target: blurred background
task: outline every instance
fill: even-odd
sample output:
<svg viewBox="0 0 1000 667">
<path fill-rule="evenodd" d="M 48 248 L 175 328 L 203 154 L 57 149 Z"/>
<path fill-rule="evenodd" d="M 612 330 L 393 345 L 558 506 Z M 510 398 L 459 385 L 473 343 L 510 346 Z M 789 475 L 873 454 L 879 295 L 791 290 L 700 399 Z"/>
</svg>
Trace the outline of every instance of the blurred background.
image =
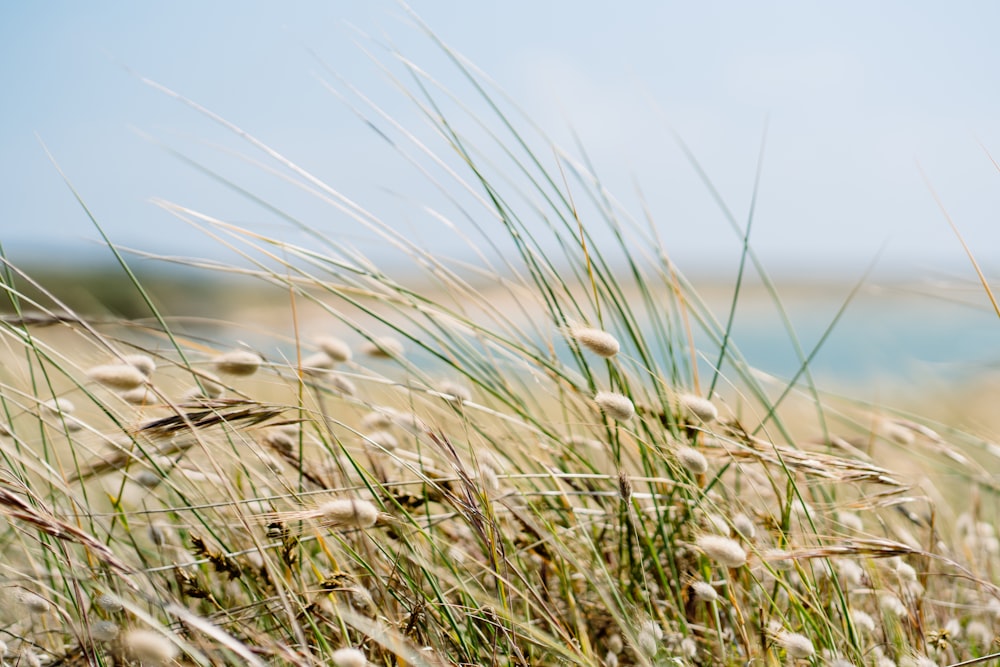
<svg viewBox="0 0 1000 667">
<path fill-rule="evenodd" d="M 8 260 L 90 305 L 128 316 L 136 306 L 103 240 L 58 173 L 57 162 L 113 244 L 136 251 L 240 263 L 237 253 L 154 201 L 165 201 L 295 243 L 305 239 L 287 220 L 220 183 L 214 173 L 375 260 L 391 261 L 393 251 L 349 216 L 250 163 L 264 156 L 237 135 L 143 81 L 144 77 L 189 98 L 263 141 L 419 245 L 442 257 L 476 261 L 460 234 L 473 232 L 470 222 L 455 215 L 456 233 L 445 233 L 432 210 L 451 214 L 456 188 L 439 172 L 440 191 L 411 162 L 413 145 L 382 135 L 397 123 L 422 142 L 439 140 L 406 92 L 416 89 L 397 53 L 429 75 L 424 81 L 453 113 L 475 103 L 468 82 L 418 22 L 484 72 L 510 99 L 509 113 L 534 137 L 532 147 L 549 162 L 558 148 L 593 165 L 603 184 L 643 226 L 644 206 L 673 261 L 712 290 L 724 314 L 739 259 L 763 148 L 750 243 L 764 267 L 789 289 L 790 308 L 807 347 L 820 339 L 851 287 L 874 262 L 872 275 L 815 360 L 818 372 L 853 382 L 880 374 L 966 374 L 993 368 L 999 324 L 960 244 L 931 193 L 935 191 L 989 276 L 1000 259 L 1000 173 L 989 155 L 1000 156 L 1000 90 L 998 86 L 1000 5 L 896 2 L 620 3 L 510 0 L 504 3 L 266 2 L 77 3 L 66 2 L 4 3 L 0 10 L 0 190 L 0 243 Z M 748 356 L 768 372 L 790 376 L 796 363 L 766 307 L 766 295 L 749 293 L 736 331 Z M 129 255 L 140 269 L 156 276 L 164 299 L 190 310 L 191 278 L 170 265 Z M 503 148 L 471 120 L 463 126 L 488 162 L 504 160 Z M 198 281 L 201 308 L 218 297 Z M 710 179 L 722 205 L 699 175 L 699 167 Z M 471 118 L 490 117 L 480 103 Z"/>
</svg>

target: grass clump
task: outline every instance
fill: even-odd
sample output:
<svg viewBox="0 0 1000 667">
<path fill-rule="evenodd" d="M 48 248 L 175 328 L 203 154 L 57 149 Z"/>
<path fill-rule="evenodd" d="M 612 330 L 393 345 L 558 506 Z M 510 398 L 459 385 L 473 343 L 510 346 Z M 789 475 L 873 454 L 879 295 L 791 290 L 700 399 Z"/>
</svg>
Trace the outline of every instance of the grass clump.
<svg viewBox="0 0 1000 667">
<path fill-rule="evenodd" d="M 479 77 L 443 45 L 498 125 L 472 115 L 473 125 L 506 148 L 513 184 L 497 176 L 440 105 L 453 97 L 404 60 L 409 94 L 464 173 L 359 98 L 357 111 L 407 156 L 406 145 L 442 171 L 473 203 L 453 201 L 458 215 L 489 220 L 484 245 L 506 233 L 506 250 L 471 270 L 429 254 L 284 156 L 195 104 L 283 168 L 295 183 L 406 254 L 415 270 L 403 280 L 295 218 L 286 218 L 315 241 L 298 246 L 168 202 L 161 207 L 239 251 L 244 264 L 221 270 L 250 274 L 286 295 L 285 307 L 250 353 L 241 347 L 254 325 L 238 319 L 208 335 L 175 322 L 146 299 L 149 320 L 96 321 L 73 311 L 7 263 L 2 281 L 13 315 L 1 320 L 0 411 L 3 421 L 0 503 L 4 584 L 31 614 L 0 610 L 5 652 L 60 664 L 351 665 L 914 664 L 978 659 L 989 654 L 1000 601 L 995 483 L 987 472 L 1000 448 L 964 432 L 819 392 L 807 372 L 812 353 L 799 349 L 803 370 L 784 385 L 768 385 L 743 361 L 729 323 L 718 322 L 654 236 L 612 201 L 591 169 L 559 152 L 548 167 Z M 147 294 L 116 247 L 110 246 L 139 296 Z M 618 246 L 592 242 L 597 224 L 605 224 Z M 972 503 L 956 504 L 955 481 Z M 587 225 L 573 199 L 587 199 Z"/>
</svg>

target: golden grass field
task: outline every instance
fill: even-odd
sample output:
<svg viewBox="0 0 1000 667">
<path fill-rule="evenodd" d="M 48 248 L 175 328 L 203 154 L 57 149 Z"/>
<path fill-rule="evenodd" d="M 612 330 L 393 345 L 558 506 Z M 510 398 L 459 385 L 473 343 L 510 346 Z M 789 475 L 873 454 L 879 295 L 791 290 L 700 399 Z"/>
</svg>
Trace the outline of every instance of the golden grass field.
<svg viewBox="0 0 1000 667">
<path fill-rule="evenodd" d="M 315 241 L 299 246 L 172 203 L 160 208 L 241 250 L 244 263 L 213 268 L 220 277 L 250 280 L 250 290 L 214 290 L 205 278 L 194 301 L 162 299 L 163 286 L 136 276 L 137 259 L 108 241 L 117 311 L 62 300 L 59 284 L 38 283 L 11 260 L 3 263 L 4 316 L 0 321 L 0 661 L 18 665 L 589 665 L 972 665 L 998 660 L 1000 538 L 997 534 L 996 378 L 985 372 L 958 387 L 931 379 L 830 389 L 813 377 L 812 362 L 866 283 L 843 286 L 819 338 L 800 341 L 784 298 L 792 291 L 771 280 L 747 243 L 732 282 L 703 288 L 687 279 L 646 224 L 618 209 L 592 173 L 543 144 L 537 155 L 484 85 L 480 88 L 510 149 L 511 169 L 528 176 L 529 192 L 510 191 L 449 119 L 428 114 L 446 154 L 458 160 L 452 187 L 474 193 L 486 243 L 502 235 L 511 248 L 501 268 L 446 262 L 357 208 L 353 221 L 406 252 L 414 268 L 404 279 L 301 220 L 288 221 Z M 742 356 L 734 312 L 757 302 L 752 316 L 769 318 L 796 364 L 786 376 L 763 373 Z M 263 142 L 167 91 L 244 140 L 303 189 L 341 211 L 348 207 L 338 192 Z M 101 225 L 67 177 L 85 220 Z M 585 198 L 599 214 L 582 219 L 574 202 Z M 431 108 L 434 94 L 419 86 L 412 94 Z"/>
</svg>

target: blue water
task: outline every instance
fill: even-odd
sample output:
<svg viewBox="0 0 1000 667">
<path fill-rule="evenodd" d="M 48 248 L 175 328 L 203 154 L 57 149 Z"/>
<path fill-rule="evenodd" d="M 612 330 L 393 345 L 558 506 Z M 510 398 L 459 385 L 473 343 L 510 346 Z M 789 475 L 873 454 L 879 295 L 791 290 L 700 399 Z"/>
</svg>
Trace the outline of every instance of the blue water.
<svg viewBox="0 0 1000 667">
<path fill-rule="evenodd" d="M 856 383 L 878 378 L 905 380 L 932 377 L 958 379 L 996 368 L 1000 362 L 1000 320 L 984 295 L 971 293 L 961 298 L 979 302 L 973 306 L 959 301 L 957 296 L 934 297 L 894 288 L 859 294 L 851 303 L 809 366 L 813 375 L 820 379 L 844 383 Z M 798 372 L 799 363 L 788 334 L 781 326 L 775 310 L 756 296 L 748 307 L 738 310 L 733 335 L 735 342 L 750 364 L 768 373 L 787 378 Z M 805 353 L 811 352 L 836 314 L 847 291 L 846 287 L 839 295 L 836 290 L 818 290 L 811 295 L 800 294 L 784 302 Z M 724 309 L 715 309 L 721 319 L 725 314 Z"/>
</svg>

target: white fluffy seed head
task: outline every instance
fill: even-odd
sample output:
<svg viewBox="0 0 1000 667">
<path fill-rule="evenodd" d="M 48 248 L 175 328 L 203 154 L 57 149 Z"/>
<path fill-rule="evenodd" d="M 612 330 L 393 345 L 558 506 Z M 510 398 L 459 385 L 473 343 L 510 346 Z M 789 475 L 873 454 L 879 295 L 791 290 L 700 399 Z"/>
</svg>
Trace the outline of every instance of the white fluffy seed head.
<svg viewBox="0 0 1000 667">
<path fill-rule="evenodd" d="M 156 364 L 153 358 L 148 355 L 142 354 L 130 354 L 122 356 L 122 362 L 135 368 L 149 378 L 156 369 Z"/>
<path fill-rule="evenodd" d="M 655 656 L 659 649 L 659 644 L 663 636 L 663 632 L 659 624 L 654 621 L 645 621 L 640 628 L 637 637 L 637 648 L 649 657 Z"/>
<path fill-rule="evenodd" d="M 368 664 L 365 654 L 360 650 L 353 648 L 342 648 L 335 651 L 331 656 L 332 664 L 336 667 L 364 667 Z"/>
<path fill-rule="evenodd" d="M 883 593 L 879 599 L 879 605 L 882 611 L 886 614 L 897 617 L 903 617 L 907 615 L 907 610 L 905 606 L 897 596 L 891 593 Z"/>
<path fill-rule="evenodd" d="M 383 430 L 391 427 L 393 422 L 391 415 L 380 411 L 373 411 L 366 414 L 360 421 L 360 425 L 363 430 Z"/>
<path fill-rule="evenodd" d="M 365 444 L 372 447 L 389 451 L 395 450 L 399 444 L 397 438 L 390 432 L 383 430 L 377 430 L 365 435 L 364 440 Z"/>
<path fill-rule="evenodd" d="M 88 377 L 102 385 L 114 390 L 125 391 L 134 389 L 143 385 L 147 380 L 147 376 L 134 366 L 122 363 L 101 365 L 90 368 L 87 372 Z"/>
<path fill-rule="evenodd" d="M 108 613 L 114 613 L 121 612 L 124 608 L 122 603 L 116 596 L 106 593 L 99 596 L 94 602 L 99 608 Z"/>
<path fill-rule="evenodd" d="M 379 510 L 374 504 L 368 501 L 356 499 L 337 499 L 325 503 L 317 508 L 316 513 L 320 520 L 325 524 L 330 524 L 342 527 L 351 527 L 368 528 L 375 524 L 379 516 Z"/>
<path fill-rule="evenodd" d="M 703 581 L 695 581 L 691 585 L 695 598 L 701 601 L 708 602 L 715 602 L 718 598 L 718 593 L 710 583 Z"/>
<path fill-rule="evenodd" d="M 708 464 L 707 460 L 703 454 L 695 448 L 686 446 L 678 449 L 677 453 L 677 457 L 682 466 L 692 474 L 699 475 L 706 473 L 708 469 Z"/>
<path fill-rule="evenodd" d="M 838 511 L 835 516 L 837 521 L 846 530 L 854 532 L 862 532 L 864 527 L 861 518 L 855 513 L 847 511 Z"/>
<path fill-rule="evenodd" d="M 580 345 L 598 356 L 605 358 L 611 358 L 618 354 L 620 350 L 620 345 L 617 339 L 609 333 L 599 329 L 586 327 L 573 327 L 570 331 L 571 335 Z"/>
<path fill-rule="evenodd" d="M 836 567 L 839 578 L 853 587 L 857 587 L 861 586 L 864 580 L 864 570 L 853 560 L 846 559 L 838 562 Z"/>
<path fill-rule="evenodd" d="M 121 392 L 119 396 L 124 400 L 130 404 L 139 406 L 155 404 L 158 400 L 155 394 L 150 390 L 148 386 L 140 386 L 133 389 Z"/>
<path fill-rule="evenodd" d="M 746 540 L 752 540 L 755 536 L 755 525 L 750 517 L 742 513 L 738 513 L 733 518 L 733 526 L 739 535 Z"/>
<path fill-rule="evenodd" d="M 746 553 L 739 543 L 727 537 L 719 535 L 703 535 L 697 539 L 695 544 L 712 561 L 729 568 L 738 568 L 745 564 L 747 557 Z"/>
<path fill-rule="evenodd" d="M 162 634 L 149 630 L 137 629 L 129 632 L 124 638 L 124 644 L 136 659 L 144 663 L 155 665 L 165 665 L 172 661 L 179 653 L 175 644 Z"/>
<path fill-rule="evenodd" d="M 727 520 L 723 515 L 713 512 L 709 512 L 704 514 L 704 524 L 715 534 L 728 536 L 730 533 L 730 526 Z"/>
<path fill-rule="evenodd" d="M 220 379 L 216 376 L 207 372 L 201 372 L 196 375 L 196 386 L 192 387 L 184 396 L 188 399 L 216 399 L 221 397 L 224 392 L 224 387 Z"/>
<path fill-rule="evenodd" d="M 472 397 L 471 391 L 466 386 L 449 380 L 445 380 L 435 389 L 440 393 L 453 397 L 447 400 L 450 400 L 459 403 L 470 401 Z"/>
<path fill-rule="evenodd" d="M 253 352 L 245 350 L 234 350 L 215 357 L 213 361 L 214 367 L 219 373 L 243 377 L 252 375 L 257 372 L 264 360 L 257 354 Z"/>
<path fill-rule="evenodd" d="M 610 392 L 600 392 L 595 395 L 594 400 L 603 413 L 616 420 L 623 422 L 628 421 L 635 415 L 635 408 L 633 403 L 628 397 L 618 393 Z"/>
<path fill-rule="evenodd" d="M 877 425 L 879 435 L 900 445 L 912 445 L 915 439 L 914 432 L 905 426 L 893 420 L 885 419 L 880 419 Z"/>
<path fill-rule="evenodd" d="M 14 599 L 29 612 L 33 614 L 43 614 L 47 612 L 49 608 L 49 602 L 42 597 L 32 592 L 22 589 L 15 589 L 14 594 Z"/>
<path fill-rule="evenodd" d="M 815 654 L 815 650 L 811 641 L 802 634 L 790 632 L 782 632 L 777 636 L 777 641 L 785 650 L 789 656 L 795 659 L 806 659 L 810 658 Z"/>
<path fill-rule="evenodd" d="M 336 391 L 346 396 L 353 396 L 357 394 L 357 386 L 349 379 L 339 374 L 331 374 L 328 378 L 330 386 Z"/>
<path fill-rule="evenodd" d="M 302 372 L 308 375 L 317 376 L 322 376 L 329 372 L 334 366 L 334 362 L 328 355 L 323 352 L 319 352 L 303 358 L 301 362 Z"/>
<path fill-rule="evenodd" d="M 900 580 L 906 582 L 917 582 L 917 574 L 915 569 L 907 563 L 900 561 L 896 567 L 896 573 Z"/>
<path fill-rule="evenodd" d="M 345 342 L 337 338 L 331 337 L 319 337 L 315 342 L 322 352 L 334 363 L 345 363 L 351 361 L 352 357 L 352 350 Z"/>
<path fill-rule="evenodd" d="M 682 409 L 688 417 L 693 417 L 701 422 L 708 423 L 715 421 L 718 417 L 718 410 L 709 400 L 693 394 L 684 394 L 679 397 L 679 402 Z"/>
<path fill-rule="evenodd" d="M 75 410 L 75 405 L 69 398 L 55 398 L 50 400 L 46 401 L 41 404 L 41 408 L 43 412 L 51 416 L 57 416 L 61 414 L 66 415 L 72 414 Z"/>
<path fill-rule="evenodd" d="M 113 640 L 118 636 L 120 629 L 116 623 L 106 620 L 100 620 L 90 624 L 90 635 L 95 641 L 102 642 L 109 642 Z"/>
<path fill-rule="evenodd" d="M 364 345 L 363 350 L 367 355 L 378 358 L 387 358 L 402 357 L 405 350 L 403 345 L 398 339 L 387 336 L 375 338 Z"/>
<path fill-rule="evenodd" d="M 970 641 L 980 647 L 985 647 L 991 644 L 994 636 L 992 631 L 984 622 L 974 620 L 969 622 L 965 629 L 966 635 Z"/>
<path fill-rule="evenodd" d="M 862 632 L 870 634 L 874 632 L 876 628 L 875 622 L 872 616 L 862 610 L 851 610 L 851 618 L 856 629 Z"/>
</svg>

